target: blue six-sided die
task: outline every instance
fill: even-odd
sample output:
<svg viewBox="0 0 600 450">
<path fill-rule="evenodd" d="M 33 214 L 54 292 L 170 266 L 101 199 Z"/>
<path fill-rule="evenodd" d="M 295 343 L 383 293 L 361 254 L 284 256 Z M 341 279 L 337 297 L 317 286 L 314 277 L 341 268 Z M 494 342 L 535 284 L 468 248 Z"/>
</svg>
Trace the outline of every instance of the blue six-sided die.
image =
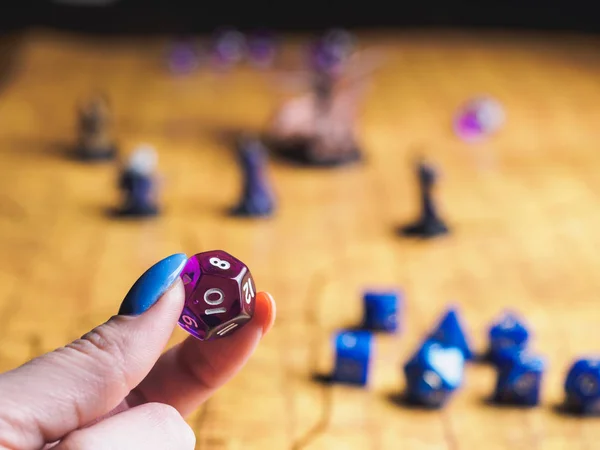
<svg viewBox="0 0 600 450">
<path fill-rule="evenodd" d="M 399 292 L 395 291 L 366 291 L 363 298 L 364 306 L 364 312 L 363 327 L 370 330 L 393 332 L 397 331 L 399 326 L 399 317 L 401 305 L 401 297 Z"/>
<path fill-rule="evenodd" d="M 335 341 L 335 366 L 332 378 L 334 382 L 353 384 L 364 386 L 368 383 L 368 378 L 372 345 L 372 337 L 371 333 L 364 331 L 345 331 L 337 334 Z"/>
</svg>

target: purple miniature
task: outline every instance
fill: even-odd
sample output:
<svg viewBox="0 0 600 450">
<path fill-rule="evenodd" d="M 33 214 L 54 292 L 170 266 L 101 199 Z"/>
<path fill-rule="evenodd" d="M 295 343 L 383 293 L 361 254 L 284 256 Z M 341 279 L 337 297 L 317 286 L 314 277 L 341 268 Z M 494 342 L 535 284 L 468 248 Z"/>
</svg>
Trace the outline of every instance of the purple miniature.
<svg viewBox="0 0 600 450">
<path fill-rule="evenodd" d="M 249 136 L 243 136 L 239 139 L 237 151 L 238 150 L 239 163 L 242 169 L 243 179 L 243 188 L 240 202 L 231 211 L 231 215 L 238 216 L 254 217 L 267 216 L 271 215 L 275 208 L 275 204 L 274 195 L 266 173 L 267 158 L 265 149 L 260 141 Z"/>
</svg>

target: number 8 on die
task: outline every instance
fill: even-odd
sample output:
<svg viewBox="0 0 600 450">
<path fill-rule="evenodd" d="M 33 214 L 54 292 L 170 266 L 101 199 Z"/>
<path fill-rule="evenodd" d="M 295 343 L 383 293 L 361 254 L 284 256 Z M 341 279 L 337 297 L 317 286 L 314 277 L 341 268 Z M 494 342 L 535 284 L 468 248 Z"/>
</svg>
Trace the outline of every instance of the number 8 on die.
<svg viewBox="0 0 600 450">
<path fill-rule="evenodd" d="M 248 267 L 242 262 L 224 251 L 215 250 L 197 254 L 189 259 L 181 274 L 185 290 L 185 306 L 179 321 L 181 327 L 200 340 L 212 340 L 230 335 L 250 320 L 254 312 L 256 292 L 254 283 Z"/>
</svg>

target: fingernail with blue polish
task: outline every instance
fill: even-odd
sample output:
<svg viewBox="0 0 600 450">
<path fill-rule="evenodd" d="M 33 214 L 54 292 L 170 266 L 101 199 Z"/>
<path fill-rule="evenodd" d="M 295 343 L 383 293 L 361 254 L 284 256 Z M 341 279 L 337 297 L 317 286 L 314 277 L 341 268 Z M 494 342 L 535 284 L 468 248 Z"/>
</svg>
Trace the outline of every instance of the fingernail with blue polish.
<svg viewBox="0 0 600 450">
<path fill-rule="evenodd" d="M 151 308 L 158 300 L 173 284 L 177 280 L 187 261 L 187 256 L 184 254 L 175 254 L 160 261 L 149 269 L 137 280 L 128 293 L 122 303 L 118 315 L 139 315 Z"/>
</svg>

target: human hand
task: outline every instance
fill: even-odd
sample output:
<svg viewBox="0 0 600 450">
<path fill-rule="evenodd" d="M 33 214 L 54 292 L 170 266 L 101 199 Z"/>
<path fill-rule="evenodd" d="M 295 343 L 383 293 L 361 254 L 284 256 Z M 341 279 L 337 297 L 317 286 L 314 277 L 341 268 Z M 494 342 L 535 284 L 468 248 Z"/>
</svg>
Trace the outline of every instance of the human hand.
<svg viewBox="0 0 600 450">
<path fill-rule="evenodd" d="M 240 370 L 274 322 L 275 305 L 271 296 L 263 292 L 257 293 L 255 313 L 252 319 L 236 333 L 224 339 L 202 342 L 190 336 L 182 342 L 161 355 L 177 323 L 184 305 L 184 290 L 179 275 L 186 262 L 186 255 L 178 254 L 166 258 L 153 266 L 134 284 L 121 306 L 119 314 L 72 343 L 35 359 L 16 369 L 0 375 L 0 450 L 37 450 L 51 448 L 55 450 L 137 450 L 192 450 L 195 446 L 195 435 L 183 419 Z"/>
</svg>

